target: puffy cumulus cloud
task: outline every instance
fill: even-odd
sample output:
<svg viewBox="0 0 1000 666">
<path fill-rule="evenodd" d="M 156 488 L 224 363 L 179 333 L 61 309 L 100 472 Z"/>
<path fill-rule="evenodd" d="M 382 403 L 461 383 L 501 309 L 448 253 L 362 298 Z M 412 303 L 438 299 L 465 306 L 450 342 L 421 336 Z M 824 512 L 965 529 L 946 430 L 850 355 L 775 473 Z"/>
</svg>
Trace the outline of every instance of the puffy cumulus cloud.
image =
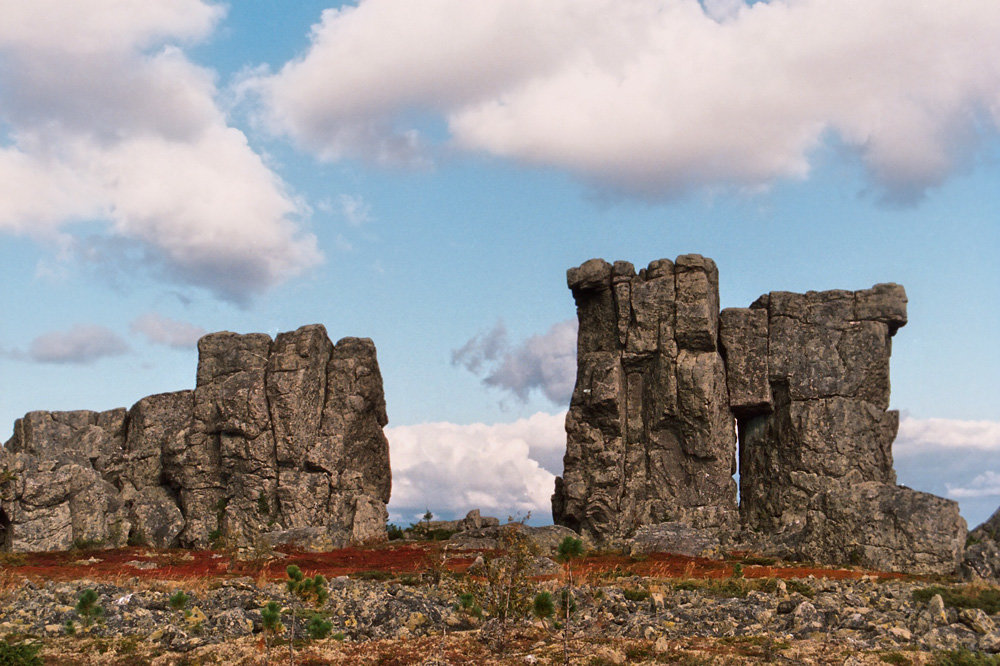
<svg viewBox="0 0 1000 666">
<path fill-rule="evenodd" d="M 312 30 L 309 52 L 273 73 L 251 78 L 246 85 L 261 94 L 269 124 L 324 159 L 360 156 L 382 162 L 408 161 L 420 150 L 421 139 L 407 122 L 414 110 L 443 116 L 458 147 L 567 169 L 600 186 L 655 198 L 707 183 L 758 186 L 778 178 L 807 176 L 810 154 L 830 135 L 855 150 L 888 198 L 913 199 L 970 159 L 983 131 L 995 132 L 1000 116 L 1000 9 L 995 0 L 790 0 L 745 4 L 736 0 L 460 0 L 362 0 L 355 6 L 326 10 Z"/>
<path fill-rule="evenodd" d="M 199 338 L 206 334 L 206 330 L 188 322 L 172 319 L 155 312 L 148 312 L 136 318 L 130 325 L 131 332 L 142 335 L 152 343 L 179 349 L 189 349 L 195 347 Z"/>
<path fill-rule="evenodd" d="M 190 62 L 177 44 L 207 36 L 223 13 L 219 7 L 203 1 L 105 0 L 82 4 L 46 0 L 32 3 L 0 2 L 5 18 L 0 35 L 0 231 L 58 240 L 59 248 L 74 247 L 74 223 L 102 221 L 102 235 L 138 248 L 143 264 L 171 281 L 204 287 L 227 299 L 242 301 L 320 261 L 315 238 L 301 230 L 301 219 L 308 211 L 250 146 L 244 133 L 230 126 L 218 105 L 213 73 Z"/>
<path fill-rule="evenodd" d="M 395 520 L 416 520 L 427 508 L 440 517 L 460 517 L 473 508 L 479 508 L 486 514 L 505 518 L 509 515 L 532 513 L 533 518 L 549 519 L 551 510 L 550 497 L 554 487 L 554 471 L 562 471 L 561 457 L 565 447 L 564 414 L 539 413 L 512 423 L 459 425 L 444 422 L 392 427 L 386 429 L 391 451 L 393 468 L 393 488 L 390 510 Z"/>
<path fill-rule="evenodd" d="M 167 3 L 144 0 L 90 0 L 86 3 L 68 2 L 64 0 L 34 0 L 28 3 L 15 0 L 3 0 L 0 4 L 5 20 L 0 27 L 0 41 L 27 49 L 42 49 L 74 52 L 82 55 L 107 52 L 114 49 L 125 51 L 149 45 L 164 38 L 197 39 L 206 36 L 224 13 L 223 7 L 198 0 L 173 0 Z"/>
<path fill-rule="evenodd" d="M 93 362 L 101 358 L 121 355 L 129 351 L 127 343 L 115 333 L 104 326 L 89 324 L 78 324 L 66 331 L 55 331 L 38 336 L 31 343 L 28 350 L 28 357 L 37 362 L 63 364 L 84 364 Z"/>
<path fill-rule="evenodd" d="M 576 371 L 576 345 L 577 323 L 574 319 L 554 324 L 546 333 L 532 336 L 515 346 L 509 343 L 505 326 L 500 321 L 490 330 L 476 335 L 459 348 L 452 351 L 452 363 L 481 376 L 484 384 L 513 392 L 521 400 L 526 401 L 532 389 L 539 389 L 552 402 L 561 405 L 568 404 L 574 387 Z"/>
</svg>

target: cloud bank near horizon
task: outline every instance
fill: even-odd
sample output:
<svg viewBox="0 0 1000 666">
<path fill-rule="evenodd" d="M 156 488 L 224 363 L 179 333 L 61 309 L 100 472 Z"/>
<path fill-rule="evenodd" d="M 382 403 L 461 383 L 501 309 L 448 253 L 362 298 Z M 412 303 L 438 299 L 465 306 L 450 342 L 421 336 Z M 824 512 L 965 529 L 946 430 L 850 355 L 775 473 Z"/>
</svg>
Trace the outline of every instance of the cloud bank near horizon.
<svg viewBox="0 0 1000 666">
<path fill-rule="evenodd" d="M 405 524 L 416 521 L 428 508 L 438 517 L 461 517 L 471 509 L 480 508 L 484 514 L 504 518 L 531 513 L 534 519 L 551 522 L 550 496 L 554 488 L 554 476 L 562 471 L 562 457 L 565 447 L 564 414 L 541 413 L 509 423 L 459 425 L 443 422 L 390 427 L 385 430 L 389 440 L 393 472 L 393 486 L 390 507 L 391 519 Z"/>
<path fill-rule="evenodd" d="M 460 517 L 473 508 L 501 518 L 530 511 L 537 522 L 551 521 L 550 497 L 554 487 L 554 477 L 562 474 L 562 458 L 565 452 L 565 411 L 554 413 L 538 412 L 529 418 L 507 423 L 461 425 L 443 422 L 387 427 L 393 470 L 393 489 L 390 507 L 392 520 L 408 524 L 415 521 L 428 509 L 441 518 Z M 963 515 L 970 519 L 970 529 L 990 516 L 1000 504 L 1000 467 L 997 462 L 1000 451 L 1000 422 L 939 419 L 920 419 L 904 415 L 894 448 L 895 464 L 900 484 L 960 501 Z"/>
<path fill-rule="evenodd" d="M 0 26 L 0 232 L 31 237 L 55 247 L 58 256 L 85 260 L 99 246 L 99 261 L 116 263 L 132 271 L 140 265 L 152 269 L 156 278 L 207 289 L 223 299 L 241 302 L 316 264 L 321 258 L 315 238 L 301 228 L 309 209 L 291 194 L 283 181 L 251 147 L 242 131 L 230 125 L 219 103 L 214 73 L 189 61 L 182 48 L 209 36 L 223 17 L 223 7 L 203 1 L 108 0 L 80 3 L 43 0 L 27 3 L 4 3 L 4 20 Z"/>
<path fill-rule="evenodd" d="M 506 157 L 523 163 L 565 169 L 600 188 L 658 199 L 702 186 L 728 185 L 760 187 L 779 179 L 807 177 L 814 152 L 831 137 L 856 154 L 885 199 L 911 202 L 974 159 L 985 135 L 995 136 L 1000 118 L 1000 6 L 992 0 L 971 0 L 958 4 L 934 0 L 795 0 L 745 4 L 736 0 L 538 0 L 361 0 L 357 5 L 325 10 L 311 33 L 309 50 L 274 73 L 250 77 L 242 85 L 260 95 L 270 127 L 323 160 L 358 158 L 389 164 L 425 161 L 426 139 L 412 121 L 414 111 L 444 118 L 454 147 Z"/>
</svg>

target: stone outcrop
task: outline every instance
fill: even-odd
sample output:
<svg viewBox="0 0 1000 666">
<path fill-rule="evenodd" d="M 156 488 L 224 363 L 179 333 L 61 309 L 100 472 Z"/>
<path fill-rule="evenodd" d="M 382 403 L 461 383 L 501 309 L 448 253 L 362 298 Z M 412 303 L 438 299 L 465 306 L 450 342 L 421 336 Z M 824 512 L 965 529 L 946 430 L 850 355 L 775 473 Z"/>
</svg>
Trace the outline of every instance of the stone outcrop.
<svg viewBox="0 0 1000 666">
<path fill-rule="evenodd" d="M 387 422 L 381 377 L 372 341 L 348 337 L 332 345 L 323 326 L 316 325 L 277 335 L 214 333 L 200 339 L 196 390 L 148 396 L 126 411 L 31 412 L 15 423 L 14 435 L 0 454 L 0 526 L 3 548 L 20 551 L 59 550 L 81 542 L 111 546 L 142 542 L 161 547 L 204 547 L 214 544 L 253 545 L 258 539 L 321 548 L 384 539 L 391 480 L 387 441 L 382 430 Z"/>
<path fill-rule="evenodd" d="M 656 552 L 663 552 L 690 557 L 697 557 L 713 559 L 722 559 L 723 553 L 718 530 L 704 529 L 699 530 L 681 522 L 666 522 L 641 527 L 625 542 L 625 549 L 632 555 L 640 555 Z"/>
<path fill-rule="evenodd" d="M 558 478 L 552 502 L 554 520 L 600 542 L 620 540 L 642 525 L 678 520 L 697 527 L 732 528 L 736 524 L 735 433 L 726 390 L 725 368 L 718 347 L 718 274 L 714 262 L 697 255 L 684 255 L 674 262 L 660 259 L 637 273 L 631 263 L 591 260 L 567 274 L 579 315 L 577 380 L 566 422 L 568 436 L 564 477 Z"/>
<path fill-rule="evenodd" d="M 990 580 L 1000 582 L 1000 507 L 989 519 L 969 533 L 961 572 L 968 578 Z"/>
<path fill-rule="evenodd" d="M 579 321 L 577 382 L 567 417 L 567 451 L 552 501 L 555 522 L 579 529 L 601 543 L 620 543 L 639 527 L 674 521 L 697 529 L 714 528 L 720 539 L 750 539 L 770 549 L 807 558 L 929 573 L 954 571 L 961 557 L 966 527 L 954 502 L 895 485 L 891 448 L 898 426 L 898 412 L 888 411 L 891 338 L 906 321 L 906 295 L 901 285 L 881 284 L 866 290 L 766 294 L 749 307 L 719 310 L 718 275 L 712 260 L 687 254 L 674 261 L 658 260 L 636 275 L 630 263 L 593 260 L 568 271 L 568 282 L 576 301 Z M 733 483 L 736 426 L 739 431 L 740 507 L 737 522 Z"/>
<path fill-rule="evenodd" d="M 741 515 L 746 526 L 802 556 L 816 560 L 834 558 L 874 568 L 927 572 L 955 569 L 965 540 L 965 527 L 956 503 L 895 485 L 891 446 L 898 428 L 898 412 L 889 410 L 891 336 L 906 323 L 906 294 L 900 285 L 882 284 L 863 291 L 773 292 L 761 297 L 747 310 L 724 310 L 722 336 L 734 410 L 739 422 Z M 765 377 L 772 401 L 759 400 L 766 394 L 761 377 Z M 759 340 L 766 335 L 765 355 Z"/>
<path fill-rule="evenodd" d="M 422 520 L 403 531 L 409 537 L 422 538 L 444 533 L 454 534 L 471 530 L 499 527 L 500 521 L 497 517 L 482 516 L 480 509 L 473 509 L 468 512 L 464 518 L 453 520 Z"/>
</svg>

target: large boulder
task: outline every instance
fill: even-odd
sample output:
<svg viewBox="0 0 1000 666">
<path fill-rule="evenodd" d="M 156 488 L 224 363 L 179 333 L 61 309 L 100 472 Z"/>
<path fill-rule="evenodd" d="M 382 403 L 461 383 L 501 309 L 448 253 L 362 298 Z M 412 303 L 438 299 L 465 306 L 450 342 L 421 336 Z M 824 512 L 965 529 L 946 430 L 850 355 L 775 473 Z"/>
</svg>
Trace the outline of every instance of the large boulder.
<svg viewBox="0 0 1000 666">
<path fill-rule="evenodd" d="M 675 554 L 690 557 L 698 557 L 720 559 L 724 556 L 718 530 L 697 529 L 680 522 L 666 522 L 661 524 L 644 526 L 638 529 L 626 544 L 628 551 L 634 555 L 645 554 L 654 552 Z"/>
<path fill-rule="evenodd" d="M 468 549 L 497 549 L 503 547 L 502 530 L 514 530 L 526 539 L 538 553 L 547 556 L 557 556 L 559 546 L 567 537 L 581 539 L 586 550 L 594 547 L 593 541 L 562 525 L 531 526 L 516 522 L 499 525 L 491 522 L 478 528 L 469 528 L 451 536 L 448 543 L 449 547 Z"/>
<path fill-rule="evenodd" d="M 864 482 L 853 484 L 840 484 L 826 488 L 810 500 L 805 528 L 798 551 L 800 556 L 815 561 L 839 561 L 878 570 L 889 570 L 923 574 L 951 573 L 957 568 L 961 560 L 966 538 L 966 525 L 955 502 L 904 487 L 875 482 Z"/>
<path fill-rule="evenodd" d="M 124 546 L 130 530 L 127 513 L 119 497 L 117 487 L 107 479 L 120 479 L 123 457 L 126 412 L 123 408 L 104 412 L 81 411 L 63 412 L 31 412 L 15 422 L 13 437 L 4 445 L 0 458 L 0 525 L 3 529 L 2 544 L 6 549 L 18 551 L 63 550 L 75 544 Z"/>
</svg>

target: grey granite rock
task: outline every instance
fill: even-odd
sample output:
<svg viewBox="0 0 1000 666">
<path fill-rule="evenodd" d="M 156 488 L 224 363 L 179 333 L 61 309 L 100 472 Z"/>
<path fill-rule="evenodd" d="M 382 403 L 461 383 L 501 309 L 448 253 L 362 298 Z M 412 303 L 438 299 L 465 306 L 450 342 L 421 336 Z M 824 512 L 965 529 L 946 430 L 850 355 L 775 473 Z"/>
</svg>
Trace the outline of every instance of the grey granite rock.
<svg viewBox="0 0 1000 666">
<path fill-rule="evenodd" d="M 251 545 L 263 534 L 271 534 L 275 542 L 294 541 L 304 547 L 330 547 L 384 539 L 391 480 L 387 441 L 382 429 L 387 422 L 381 377 L 372 341 L 348 337 L 333 346 L 322 326 L 314 325 L 279 335 L 275 341 L 262 334 L 215 333 L 200 339 L 196 390 L 150 396 L 125 409 L 102 412 L 31 412 L 15 424 L 15 434 L 0 453 L 0 543 L 9 550 L 62 550 L 77 542 L 119 547 L 129 541 L 164 547 L 204 547 L 215 544 Z"/>
<path fill-rule="evenodd" d="M 745 417 L 771 412 L 772 398 L 769 380 L 767 347 L 768 343 L 768 319 L 766 310 L 745 308 L 727 308 L 720 313 L 720 341 L 726 361 L 727 381 L 730 407 L 735 415 Z"/>
<path fill-rule="evenodd" d="M 718 530 L 699 530 L 679 522 L 666 522 L 659 524 L 640 527 L 626 543 L 629 552 L 634 555 L 655 552 L 668 553 L 692 557 L 719 559 L 723 556 Z"/>
<path fill-rule="evenodd" d="M 883 284 L 864 291 L 772 292 L 755 301 L 749 312 L 766 313 L 766 359 L 761 358 L 762 345 L 747 342 L 760 338 L 763 314 L 753 318 L 744 311 L 727 311 L 723 316 L 723 333 L 734 411 L 739 416 L 741 516 L 745 525 L 759 536 L 762 547 L 826 562 L 861 564 L 872 568 L 939 573 L 953 573 L 961 557 L 966 530 L 956 503 L 895 485 L 891 448 L 898 428 L 898 413 L 889 410 L 891 336 L 906 322 L 906 295 L 901 285 Z M 767 407 L 748 406 L 746 386 L 765 366 L 772 399 Z"/>
<path fill-rule="evenodd" d="M 673 262 L 663 259 L 636 273 L 631 263 L 593 259 L 567 272 L 567 281 L 576 301 L 579 324 L 577 381 L 566 420 L 567 442 L 563 476 L 557 477 L 552 502 L 554 519 L 604 544 L 621 542 L 639 528 L 644 538 L 656 525 L 670 521 L 692 528 L 713 530 L 718 538 L 754 544 L 759 550 L 835 563 L 857 563 L 876 568 L 952 574 L 962 555 L 965 527 L 954 502 L 895 486 L 891 447 L 899 425 L 899 413 L 889 410 L 891 337 L 907 322 L 905 290 L 898 284 L 879 284 L 861 291 L 770 292 L 748 307 L 718 311 L 718 271 L 711 259 L 685 254 Z M 984 532 L 975 539 L 965 566 L 971 575 L 995 576 L 996 540 Z M 738 424 L 741 534 L 735 535 L 733 420 Z"/>
<path fill-rule="evenodd" d="M 1000 581 L 1000 507 L 990 518 L 969 533 L 962 568 L 963 575 L 968 578 Z"/>
<path fill-rule="evenodd" d="M 725 367 L 718 349 L 718 272 L 713 261 L 697 255 L 683 255 L 674 262 L 659 259 L 637 274 L 631 264 L 594 259 L 568 271 L 567 281 L 576 301 L 579 323 L 577 380 L 566 422 L 567 442 L 563 476 L 557 479 L 552 501 L 554 521 L 578 531 L 600 544 L 620 542 L 641 525 L 677 520 L 699 527 L 732 527 L 736 519 L 734 419 L 729 409 Z"/>
<path fill-rule="evenodd" d="M 118 409 L 105 412 L 78 411 L 68 412 L 31 412 L 15 422 L 13 437 L 6 443 L 0 456 L 0 499 L 0 525 L 3 529 L 2 543 L 7 549 L 19 551 L 59 550 L 68 548 L 75 543 L 103 543 L 111 545 L 124 545 L 130 530 L 126 512 L 118 497 L 117 489 L 101 476 L 118 479 L 122 469 L 126 410 Z"/>
<path fill-rule="evenodd" d="M 513 529 L 525 537 L 540 554 L 551 556 L 557 555 L 559 544 L 567 537 L 580 538 L 583 542 L 585 550 L 593 548 L 593 542 L 586 537 L 564 526 L 555 525 L 539 526 L 531 526 L 520 523 L 511 523 L 500 525 L 490 523 L 478 528 L 468 528 L 451 536 L 449 540 L 449 548 L 486 549 L 496 549 L 501 547 L 501 531 L 505 529 Z"/>
<path fill-rule="evenodd" d="M 861 483 L 839 484 L 826 487 L 810 500 L 799 552 L 813 561 L 835 561 L 849 563 L 876 570 L 892 570 L 923 574 L 951 573 L 955 570 L 961 559 L 966 537 L 965 521 L 960 516 L 955 502 L 900 486 L 870 481 Z"/>
</svg>

